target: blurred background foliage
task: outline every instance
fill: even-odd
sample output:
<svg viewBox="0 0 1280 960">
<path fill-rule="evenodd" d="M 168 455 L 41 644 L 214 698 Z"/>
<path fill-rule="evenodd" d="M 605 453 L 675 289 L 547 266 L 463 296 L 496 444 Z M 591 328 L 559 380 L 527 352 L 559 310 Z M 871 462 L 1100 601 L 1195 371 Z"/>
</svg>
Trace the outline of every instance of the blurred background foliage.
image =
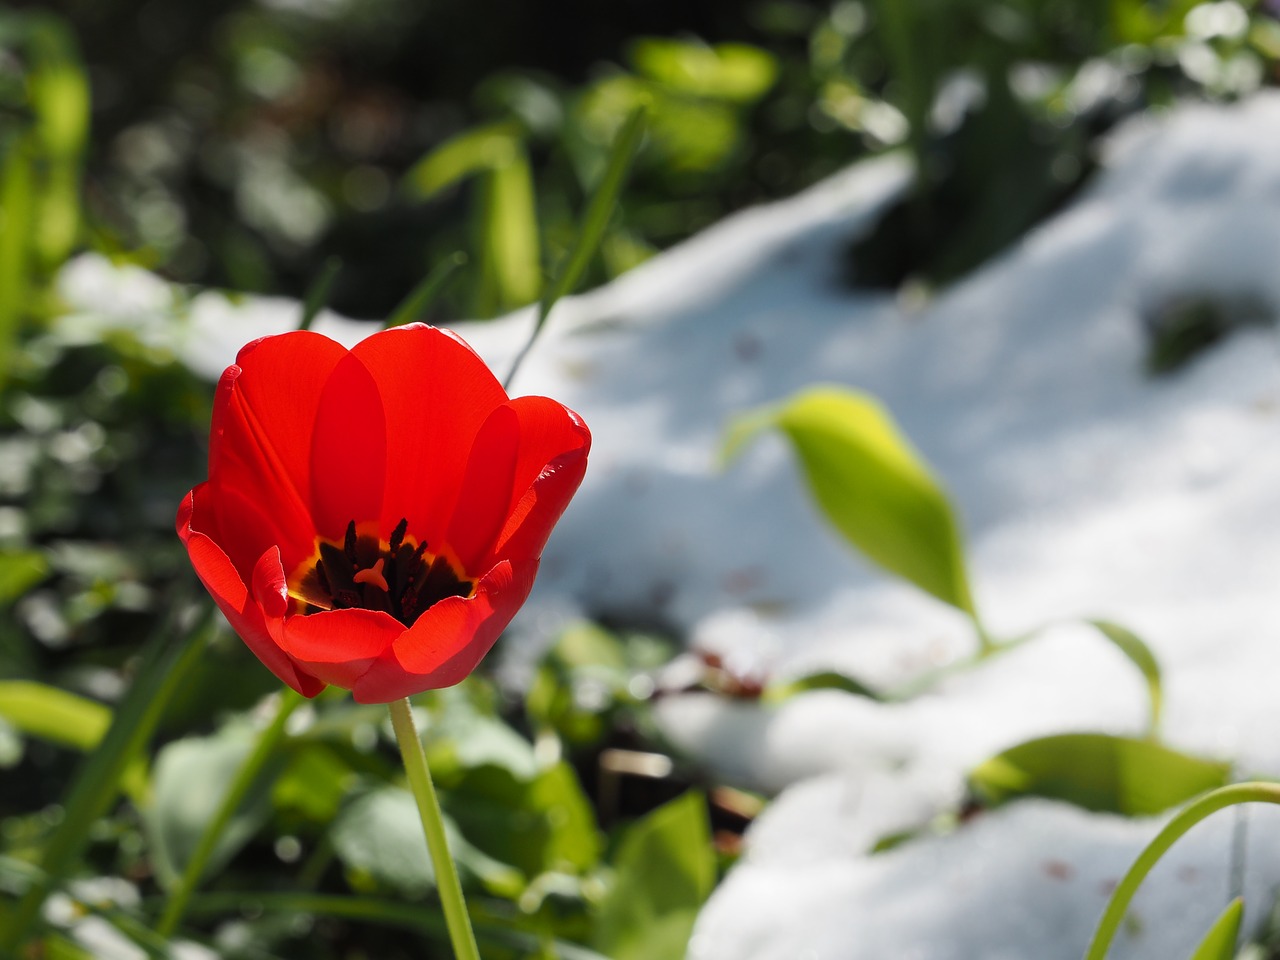
<svg viewBox="0 0 1280 960">
<path fill-rule="evenodd" d="M 1098 137 L 1123 117 L 1186 97 L 1234 98 L 1277 79 L 1280 30 L 1273 7 L 1231 0 L 787 0 L 533 4 L 395 0 L 59 0 L 0 9 L 0 887 L 0 937 L 58 833 L 75 824 L 67 789 L 144 678 L 143 641 L 164 642 L 192 579 L 172 528 L 175 504 L 202 475 L 212 388 L 159 349 L 127 334 L 85 339 L 45 322 L 60 310 L 52 281 L 71 253 L 91 249 L 189 286 L 301 296 L 335 257 L 341 262 L 330 304 L 355 317 L 382 318 L 436 265 L 461 250 L 468 262 L 432 319 L 489 316 L 535 300 L 569 249 L 616 132 L 639 105 L 647 109 L 647 137 L 587 279 L 604 282 L 742 206 L 791 194 L 858 159 L 898 150 L 915 159 L 916 185 L 849 254 L 848 283 L 889 288 L 946 284 L 997 252 L 1078 191 L 1096 165 Z M 754 701 L 768 692 L 762 680 L 677 651 L 680 640 L 586 622 L 550 639 L 523 692 L 504 691 L 483 677 L 418 700 L 487 957 L 680 958 L 695 914 L 762 802 L 673 755 L 649 713 L 655 697 L 693 687 Z M 329 694 L 302 709 L 217 851 L 180 932 L 230 957 L 408 957 L 445 941 L 435 913 L 406 902 L 429 896 L 433 884 L 381 711 Z M 188 633 L 201 647 L 178 696 L 155 718 L 154 747 L 122 765 L 118 784 L 129 800 L 84 821 L 83 858 L 66 861 L 74 897 L 45 917 L 32 957 L 95 956 L 72 936 L 92 919 L 152 957 L 169 955 L 149 924 L 195 847 L 213 797 L 247 755 L 277 684 L 232 636 Z M 845 677 L 812 682 L 872 696 Z"/>
</svg>

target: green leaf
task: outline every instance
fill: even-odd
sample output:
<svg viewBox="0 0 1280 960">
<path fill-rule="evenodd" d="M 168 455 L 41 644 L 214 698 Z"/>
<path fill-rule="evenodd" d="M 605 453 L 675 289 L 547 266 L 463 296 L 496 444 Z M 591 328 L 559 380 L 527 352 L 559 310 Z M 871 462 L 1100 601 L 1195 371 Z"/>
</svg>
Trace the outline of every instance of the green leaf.
<svg viewBox="0 0 1280 960">
<path fill-rule="evenodd" d="M 715 883 L 715 860 L 710 840 L 706 802 L 699 793 L 689 792 L 659 808 L 628 829 L 619 846 L 615 863 L 616 879 L 600 905 L 594 939 L 595 947 L 615 960 L 683 960 L 698 911 Z"/>
<path fill-rule="evenodd" d="M 397 787 L 383 787 L 359 798 L 339 814 L 331 834 L 335 852 L 347 869 L 350 882 L 360 893 L 389 888 L 409 896 L 421 895 L 435 887 L 435 876 L 416 803 L 410 791 Z M 445 827 L 450 851 L 458 864 L 492 891 L 509 897 L 517 895 L 524 881 L 515 869 L 491 858 L 467 842 L 451 819 L 445 817 Z"/>
<path fill-rule="evenodd" d="M 1162 690 L 1161 673 L 1158 661 L 1146 643 L 1131 631 L 1113 622 L 1102 620 L 1090 620 L 1089 622 L 1117 647 L 1141 672 L 1148 686 L 1150 705 L 1149 735 L 1154 736 L 1158 731 L 1162 709 Z"/>
<path fill-rule="evenodd" d="M 731 423 L 724 449 L 725 462 L 731 461 L 754 435 L 766 427 L 775 427 L 786 433 L 801 461 L 812 494 L 831 523 L 850 543 L 883 568 L 902 577 L 975 618 L 959 526 L 942 486 L 905 438 L 882 405 L 868 395 L 840 387 L 816 387 L 801 392 L 776 408 L 750 412 Z"/>
<path fill-rule="evenodd" d="M 48 576 L 50 570 L 48 562 L 41 552 L 28 550 L 0 551 L 0 608 L 7 606 L 21 597 L 29 590 Z"/>
<path fill-rule="evenodd" d="M 1236 956 L 1236 947 L 1244 909 L 1243 900 L 1237 896 L 1222 912 L 1190 958 L 1190 960 L 1233 960 Z"/>
<path fill-rule="evenodd" d="M 255 746 L 255 731 L 241 724 L 226 728 L 213 736 L 184 738 L 166 745 L 157 755 L 153 773 L 153 803 L 144 813 L 144 824 L 151 842 L 158 879 L 167 890 L 177 882 L 200 841 L 206 826 L 220 809 L 225 793 Z M 269 788 L 270 777 L 264 777 L 228 821 L 208 859 L 205 874 L 215 872 L 248 842 L 270 815 Z"/>
<path fill-rule="evenodd" d="M 987 804 L 999 804 L 1018 797 L 1032 795 L 1062 800 L 1090 810 L 1135 816 L 1154 815 L 1228 782 L 1230 764 L 1185 755 L 1153 742 L 1101 734 L 1064 734 L 1028 741 L 987 760 L 970 773 L 969 783 Z"/>
<path fill-rule="evenodd" d="M 310 743 L 297 750 L 283 773 L 275 780 L 271 794 L 273 806 L 277 809 L 293 811 L 317 823 L 327 824 L 337 816 L 343 799 L 354 784 L 356 775 L 348 763 L 326 744 Z"/>
<path fill-rule="evenodd" d="M 511 771 L 493 765 L 471 769 L 443 798 L 446 810 L 468 841 L 488 856 L 519 869 L 526 880 L 550 871 L 583 874 L 595 866 L 600 855 L 600 841 L 592 809 L 571 767 L 562 761 L 527 781 L 518 780 Z"/>
<path fill-rule="evenodd" d="M 0 715 L 26 734 L 83 751 L 91 749 L 99 743 L 111 722 L 112 712 L 108 707 L 83 697 L 41 683 L 29 681 L 2 681 L 0 685 Z"/>
<path fill-rule="evenodd" d="M 729 43 L 709 46 L 702 43 L 666 38 L 643 38 L 635 43 L 631 52 L 631 59 L 638 72 L 681 93 L 747 104 L 762 97 L 777 79 L 778 65 L 775 57 L 763 49 L 743 44 Z"/>
<path fill-rule="evenodd" d="M 407 193 L 415 199 L 426 200 L 448 187 L 467 177 L 511 163 L 521 151 L 522 132 L 519 125 L 509 120 L 479 127 L 459 134 L 432 150 L 412 167 L 405 176 L 403 186 Z"/>
<path fill-rule="evenodd" d="M 481 278 L 490 287 L 485 297 L 494 312 L 525 305 L 538 298 L 542 283 L 537 217 L 531 169 L 523 147 L 516 144 L 507 162 L 494 166 L 483 176 L 479 220 L 481 234 L 479 238 Z"/>
<path fill-rule="evenodd" d="M 883 699 L 876 692 L 853 677 L 834 671 L 822 671 L 788 680 L 768 684 L 763 693 L 763 700 L 768 703 L 779 703 L 800 693 L 817 690 L 837 690 L 875 700 Z"/>
</svg>

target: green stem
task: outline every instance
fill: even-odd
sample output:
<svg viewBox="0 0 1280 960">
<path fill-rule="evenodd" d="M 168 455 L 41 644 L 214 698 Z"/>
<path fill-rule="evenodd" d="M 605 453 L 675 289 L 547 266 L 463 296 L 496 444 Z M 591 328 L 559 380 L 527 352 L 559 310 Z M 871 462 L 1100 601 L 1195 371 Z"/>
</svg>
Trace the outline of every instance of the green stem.
<svg viewBox="0 0 1280 960">
<path fill-rule="evenodd" d="M 441 811 L 421 741 L 418 735 L 408 699 L 401 699 L 388 704 L 392 722 L 410 786 L 417 803 L 434 869 L 437 889 L 443 908 L 456 960 L 481 960 L 456 869 L 449 851 Z"/>
<path fill-rule="evenodd" d="M 261 731 L 252 751 L 238 770 L 214 815 L 206 826 L 178 882 L 169 895 L 164 912 L 155 930 L 163 938 L 171 938 L 183 917 L 191 897 L 205 873 L 209 860 L 229 822 L 240 808 L 266 762 L 284 737 L 287 721 L 296 708 L 304 702 L 304 698 L 291 689 L 286 689 L 279 699 L 276 713 L 270 725 Z"/>
<path fill-rule="evenodd" d="M 1137 890 L 1154 865 L 1177 840 L 1203 819 L 1228 806 L 1251 802 L 1280 803 L 1280 784 L 1250 782 L 1226 786 L 1210 792 L 1195 800 L 1166 825 L 1140 854 L 1113 893 L 1083 960 L 1104 960 L 1112 941 Z"/>
</svg>

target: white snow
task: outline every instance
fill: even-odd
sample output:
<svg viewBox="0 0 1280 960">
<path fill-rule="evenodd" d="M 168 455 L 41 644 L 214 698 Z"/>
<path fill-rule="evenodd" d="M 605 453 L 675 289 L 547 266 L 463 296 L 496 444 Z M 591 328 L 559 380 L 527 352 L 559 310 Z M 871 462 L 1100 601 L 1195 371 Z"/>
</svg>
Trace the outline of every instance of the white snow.
<svg viewBox="0 0 1280 960">
<path fill-rule="evenodd" d="M 834 691 L 807 693 L 775 707 L 692 694 L 664 699 L 659 712 L 669 736 L 735 781 L 781 793 L 748 835 L 748 853 L 702 911 L 690 953 L 697 960 L 1079 958 L 1112 884 L 1158 824 L 1091 814 L 1045 801 L 1021 802 L 873 856 L 875 839 L 955 810 L 966 770 L 1000 749 L 1040 734 L 1088 730 L 1140 733 L 1146 716 L 1145 689 L 1135 669 L 1079 619 L 1099 615 L 1127 625 L 1150 643 L 1165 670 L 1166 738 L 1173 747 L 1236 761 L 1241 772 L 1280 775 L 1280 608 L 1280 361 L 1274 327 L 1244 329 L 1170 376 L 1146 375 L 1144 315 L 1173 297 L 1247 297 L 1280 311 L 1280 96 L 1267 92 L 1234 107 L 1189 107 L 1132 124 L 1111 142 L 1104 173 L 1081 199 L 975 275 L 923 305 L 840 286 L 846 239 L 865 230 L 907 181 L 904 163 L 893 157 L 859 165 L 787 202 L 739 214 L 600 290 L 562 303 L 516 381 L 516 392 L 552 394 L 581 412 L 596 436 L 588 478 L 547 549 L 541 580 L 514 631 L 531 642 L 580 612 L 667 625 L 744 673 L 796 674 L 834 666 L 875 685 L 901 682 L 971 651 L 971 628 L 952 610 L 868 567 L 825 527 L 808 500 L 786 444 L 767 436 L 727 473 L 716 466 L 725 423 L 736 414 L 822 380 L 856 386 L 880 397 L 946 483 L 964 519 L 978 603 L 992 632 L 1004 638 L 1045 626 L 1044 635 L 904 703 L 880 704 Z M 244 340 L 296 324 L 297 304 L 284 301 L 174 305 L 149 278 L 112 294 L 100 260 L 70 266 L 63 295 L 78 308 L 68 332 L 128 320 L 213 377 Z M 1221 815 L 1178 845 L 1138 900 L 1141 919 L 1112 955 L 1153 960 L 1186 955 L 1225 902 L 1230 815 Z M 1267 809 L 1250 820 L 1249 923 L 1266 913 L 1280 876 L 1280 819 Z M 530 313 L 458 328 L 501 373 L 532 323 Z M 537 643 L 507 642 L 507 675 L 519 678 Z M 366 329 L 328 316 L 328 329 L 348 342 Z M 113 294 L 132 304 L 111 317 L 101 302 Z"/>
</svg>

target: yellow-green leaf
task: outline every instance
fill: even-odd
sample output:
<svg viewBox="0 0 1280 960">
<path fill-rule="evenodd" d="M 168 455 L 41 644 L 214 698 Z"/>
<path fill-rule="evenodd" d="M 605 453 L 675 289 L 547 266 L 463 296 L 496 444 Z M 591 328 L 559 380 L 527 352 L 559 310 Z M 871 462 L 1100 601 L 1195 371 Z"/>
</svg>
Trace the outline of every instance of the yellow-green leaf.
<svg viewBox="0 0 1280 960">
<path fill-rule="evenodd" d="M 23 733 L 83 751 L 91 749 L 99 743 L 111 721 L 112 711 L 104 705 L 72 693 L 33 681 L 2 681 L 0 685 L 0 715 Z"/>
<path fill-rule="evenodd" d="M 798 455 L 812 494 L 829 521 L 849 542 L 879 566 L 906 579 L 932 595 L 976 617 L 965 564 L 960 527 L 941 484 L 899 430 L 886 409 L 872 397 L 845 387 L 821 386 L 804 390 L 776 408 L 750 412 L 732 423 L 725 444 L 724 458 L 729 461 L 764 427 L 775 427 L 786 433 Z"/>
<path fill-rule="evenodd" d="M 1215 922 L 1190 958 L 1190 960 L 1233 960 L 1236 956 L 1236 948 L 1244 907 L 1242 899 L 1237 896 L 1224 910 Z"/>
<path fill-rule="evenodd" d="M 1127 738 L 1103 734 L 1063 734 L 1032 740 L 1013 747 L 981 764 L 969 774 L 970 785 L 986 803 L 994 805 L 1023 796 L 1040 796 L 1065 801 L 1090 810 L 1135 816 L 1154 815 L 1202 793 L 1227 784 L 1230 774 L 1230 764 L 1186 755 L 1149 740 Z"/>
<path fill-rule="evenodd" d="M 508 120 L 467 130 L 451 138 L 431 151 L 414 165 L 405 176 L 404 187 L 411 197 L 424 200 L 467 177 L 510 163 L 521 150 L 521 132 L 518 125 Z"/>
</svg>

